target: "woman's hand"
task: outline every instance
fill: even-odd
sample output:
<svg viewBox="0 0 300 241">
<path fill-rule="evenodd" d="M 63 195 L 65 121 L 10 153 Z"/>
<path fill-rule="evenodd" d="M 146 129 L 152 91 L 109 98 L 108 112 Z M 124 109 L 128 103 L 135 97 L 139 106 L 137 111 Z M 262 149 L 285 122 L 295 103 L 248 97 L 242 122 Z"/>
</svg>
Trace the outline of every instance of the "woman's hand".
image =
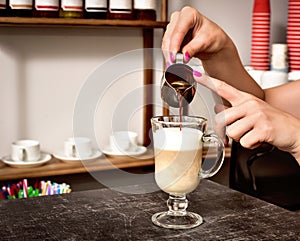
<svg viewBox="0 0 300 241">
<path fill-rule="evenodd" d="M 215 126 L 217 134 L 224 137 L 224 130 L 226 130 L 226 135 L 236 141 L 238 141 L 246 148 L 254 148 L 258 146 L 263 142 L 267 142 L 275 146 L 284 151 L 290 152 L 297 160 L 300 165 L 300 120 L 292 115 L 273 107 L 262 100 L 255 97 L 247 93 L 238 90 L 222 81 L 197 73 L 193 76 L 195 76 L 196 81 L 212 90 L 231 103 L 232 107 L 228 108 L 223 108 L 217 107 L 217 113 L 215 121 Z"/>
<path fill-rule="evenodd" d="M 201 59 L 205 71 L 212 77 L 220 79 L 241 90 L 252 94 L 260 98 L 264 99 L 264 93 L 261 89 L 246 71 L 241 61 L 235 45 L 229 36 L 215 23 L 204 16 L 195 9 L 190 7 L 185 7 L 180 11 L 174 12 L 171 16 L 170 22 L 168 25 L 162 41 L 162 48 L 167 64 L 168 65 L 174 62 L 176 53 L 181 52 L 184 54 L 184 61 L 188 62 L 192 56 Z"/>
<path fill-rule="evenodd" d="M 189 7 L 185 7 L 180 11 L 173 12 L 162 42 L 162 50 L 168 53 L 165 58 L 171 62 L 175 62 L 173 58 L 178 51 L 184 53 L 186 62 L 192 57 L 197 57 L 204 61 L 209 59 L 221 51 L 224 51 L 227 47 L 234 48 L 234 45 L 231 40 L 223 30 L 217 25 L 199 13 L 196 9 Z"/>
</svg>

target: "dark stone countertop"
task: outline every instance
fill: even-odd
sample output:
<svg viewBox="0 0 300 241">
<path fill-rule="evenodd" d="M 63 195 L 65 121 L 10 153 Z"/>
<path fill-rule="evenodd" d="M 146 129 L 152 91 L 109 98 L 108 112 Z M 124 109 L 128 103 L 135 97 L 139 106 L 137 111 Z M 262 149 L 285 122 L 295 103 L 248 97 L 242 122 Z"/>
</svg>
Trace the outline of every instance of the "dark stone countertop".
<svg viewBox="0 0 300 241">
<path fill-rule="evenodd" d="M 159 191 L 145 194 L 126 194 L 108 189 L 103 189 L 88 191 L 76 192 L 68 194 L 22 199 L 0 201 L 0 241 L 13 240 L 119 240 L 233 240 L 300 240 L 300 213 L 292 212 L 243 194 L 208 180 L 203 180 L 198 188 L 192 193 L 188 195 L 189 203 L 189 210 L 199 213 L 204 219 L 204 223 L 198 227 L 188 230 L 171 230 L 158 227 L 152 224 L 151 217 L 156 212 L 166 210 L 167 194 Z M 131 188 L 143 188 L 138 185 Z"/>
</svg>

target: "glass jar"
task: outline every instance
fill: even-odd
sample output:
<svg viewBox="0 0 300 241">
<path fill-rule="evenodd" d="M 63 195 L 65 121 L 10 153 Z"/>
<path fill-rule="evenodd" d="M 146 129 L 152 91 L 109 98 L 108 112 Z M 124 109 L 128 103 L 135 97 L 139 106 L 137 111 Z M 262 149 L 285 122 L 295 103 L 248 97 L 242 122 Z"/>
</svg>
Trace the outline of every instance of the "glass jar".
<svg viewBox="0 0 300 241">
<path fill-rule="evenodd" d="M 128 20 L 133 19 L 133 0 L 109 0 L 108 3 L 108 18 L 111 19 L 119 19 Z"/>
<path fill-rule="evenodd" d="M 61 0 L 59 15 L 60 17 L 67 18 L 83 18 L 83 0 Z"/>
<path fill-rule="evenodd" d="M 84 18 L 89 18 L 102 19 L 106 19 L 107 17 L 107 0 L 85 0 L 84 3 Z"/>
<path fill-rule="evenodd" d="M 9 0 L 8 10 L 10 16 L 25 17 L 32 17 L 32 0 Z"/>
<path fill-rule="evenodd" d="M 45 17 L 49 18 L 54 17 L 59 17 L 59 0 L 33 0 L 33 16 L 36 17 Z"/>
<path fill-rule="evenodd" d="M 149 20 L 156 21 L 156 0 L 134 0 L 134 19 L 141 20 Z"/>
</svg>

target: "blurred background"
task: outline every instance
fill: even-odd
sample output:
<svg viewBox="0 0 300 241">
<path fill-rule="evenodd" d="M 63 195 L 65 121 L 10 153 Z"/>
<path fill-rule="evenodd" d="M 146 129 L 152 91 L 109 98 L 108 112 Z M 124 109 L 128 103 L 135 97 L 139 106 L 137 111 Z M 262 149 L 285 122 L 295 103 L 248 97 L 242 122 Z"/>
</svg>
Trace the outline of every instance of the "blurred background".
<svg viewBox="0 0 300 241">
<path fill-rule="evenodd" d="M 0 27 L 0 34 L 0 156 L 7 155 L 10 151 L 10 143 L 16 140 L 25 138 L 36 139 L 40 141 L 42 150 L 52 153 L 56 152 L 62 148 L 64 140 L 73 135 L 73 119 L 74 107 L 83 87 L 92 76 L 108 62 L 132 52 L 143 47 L 142 30 L 137 28 L 71 28 L 57 27 L 53 28 L 33 27 Z M 111 85 L 104 84 L 100 85 L 99 93 L 103 93 L 97 104 L 94 115 L 95 127 L 87 126 L 95 131 L 97 138 L 97 144 L 100 148 L 105 145 L 112 130 L 130 129 L 139 133 L 141 143 L 143 123 L 142 115 L 143 95 L 142 89 L 143 83 L 143 72 L 132 68 L 132 66 L 142 66 L 142 59 L 138 58 L 126 59 L 126 57 L 117 63 L 129 71 L 109 81 Z M 176 0 L 169 0 L 169 17 L 172 12 L 180 9 L 186 5 L 193 6 L 224 29 L 232 38 L 236 44 L 244 65 L 250 65 L 251 28 L 253 0 L 192 0 L 188 1 Z M 287 12 L 288 0 L 271 0 L 271 43 L 286 43 Z M 209 93 L 199 94 L 191 106 L 193 114 L 205 116 L 211 120 L 211 109 L 213 101 Z M 155 58 L 155 83 L 159 87 L 163 69 L 163 58 L 158 54 Z M 155 88 L 155 114 L 161 114 L 161 106 L 159 88 Z M 160 49 L 163 29 L 154 29 L 155 36 L 154 47 Z M 98 75 L 99 82 L 104 81 L 105 76 Z M 114 65 L 116 69 L 112 68 L 111 71 L 115 71 L 119 65 Z"/>
</svg>

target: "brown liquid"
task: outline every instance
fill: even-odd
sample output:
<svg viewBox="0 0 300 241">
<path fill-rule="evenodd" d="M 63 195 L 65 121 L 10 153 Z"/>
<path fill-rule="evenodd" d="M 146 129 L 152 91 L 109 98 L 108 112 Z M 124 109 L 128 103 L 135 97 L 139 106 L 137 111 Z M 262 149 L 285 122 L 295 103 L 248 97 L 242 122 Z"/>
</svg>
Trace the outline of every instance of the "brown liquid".
<svg viewBox="0 0 300 241">
<path fill-rule="evenodd" d="M 191 87 L 191 84 L 183 80 L 178 80 L 173 82 L 172 82 L 171 86 L 181 95 L 183 95 L 183 94 L 187 89 L 187 88 Z"/>
<path fill-rule="evenodd" d="M 161 95 L 163 99 L 169 106 L 177 108 L 186 106 L 191 103 L 195 94 L 196 90 L 195 85 L 195 81 L 193 77 L 193 69 L 187 65 L 183 64 L 175 64 L 168 67 L 166 71 L 164 76 L 165 82 L 161 89 Z M 181 105 L 180 103 L 181 100 Z"/>
<path fill-rule="evenodd" d="M 169 84 L 176 90 L 176 91 L 178 95 L 178 101 L 179 105 L 181 100 L 181 105 L 184 106 L 188 105 L 193 99 L 194 96 L 196 91 L 194 86 L 193 86 L 188 82 L 182 79 L 178 79 Z"/>
<path fill-rule="evenodd" d="M 179 110 L 180 122 L 182 122 L 183 110 L 183 101 L 185 92 L 191 92 L 187 94 L 195 95 L 194 94 L 194 87 L 190 88 L 192 85 L 185 81 L 179 80 L 180 81 L 175 81 L 171 84 L 174 89 L 175 89 L 178 94 Z M 182 129 L 182 125 L 180 125 L 180 130 Z M 191 89 L 188 89 L 189 88 Z"/>
</svg>

